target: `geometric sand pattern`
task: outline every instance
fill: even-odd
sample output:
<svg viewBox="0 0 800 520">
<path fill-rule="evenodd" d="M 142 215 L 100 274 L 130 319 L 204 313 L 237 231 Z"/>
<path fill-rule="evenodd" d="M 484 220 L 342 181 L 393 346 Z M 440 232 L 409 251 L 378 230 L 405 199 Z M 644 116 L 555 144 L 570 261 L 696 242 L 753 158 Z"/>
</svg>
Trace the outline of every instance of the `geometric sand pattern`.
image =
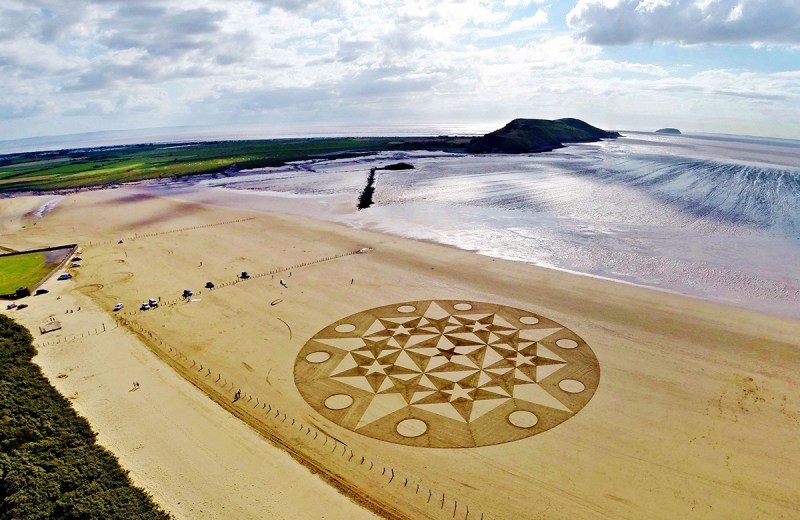
<svg viewBox="0 0 800 520">
<path fill-rule="evenodd" d="M 294 374 L 300 394 L 318 412 L 338 425 L 373 438 L 407 445 L 446 448 L 486 446 L 522 439 L 549 429 L 572 417 L 591 399 L 599 382 L 599 364 L 593 352 L 578 335 L 554 321 L 533 313 L 501 305 L 468 301 L 426 300 L 390 305 L 357 313 L 324 328 L 307 342 L 296 359 Z"/>
</svg>

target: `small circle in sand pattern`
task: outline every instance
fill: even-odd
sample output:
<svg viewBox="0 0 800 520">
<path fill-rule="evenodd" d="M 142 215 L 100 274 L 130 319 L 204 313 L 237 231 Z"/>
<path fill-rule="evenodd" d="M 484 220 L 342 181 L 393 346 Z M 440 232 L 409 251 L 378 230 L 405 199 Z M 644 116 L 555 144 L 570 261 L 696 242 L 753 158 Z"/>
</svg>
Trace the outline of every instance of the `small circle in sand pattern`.
<svg viewBox="0 0 800 520">
<path fill-rule="evenodd" d="M 331 356 L 328 352 L 322 351 L 313 352 L 308 354 L 305 359 L 311 363 L 321 363 L 329 360 Z"/>
<path fill-rule="evenodd" d="M 411 446 L 456 448 L 492 445 L 526 438 L 557 426 L 581 410 L 593 396 L 599 383 L 599 364 L 591 348 L 578 335 L 557 322 L 525 310 L 495 304 L 460 300 L 426 300 L 393 304 L 357 313 L 327 326 L 311 338 L 299 352 L 294 367 L 295 381 L 302 396 L 316 411 L 340 426 L 373 438 Z M 331 355 L 323 360 L 323 352 Z"/>
</svg>

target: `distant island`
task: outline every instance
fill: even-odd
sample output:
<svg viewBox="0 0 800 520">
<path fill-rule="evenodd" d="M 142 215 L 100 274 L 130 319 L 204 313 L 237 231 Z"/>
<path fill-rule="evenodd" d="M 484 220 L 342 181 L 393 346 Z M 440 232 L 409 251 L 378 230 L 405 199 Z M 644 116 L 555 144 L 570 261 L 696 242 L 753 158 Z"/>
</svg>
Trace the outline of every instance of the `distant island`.
<svg viewBox="0 0 800 520">
<path fill-rule="evenodd" d="M 610 139 L 621 137 L 618 132 L 606 131 L 591 125 L 581 120 L 572 118 L 564 118 L 555 120 L 533 119 L 515 119 L 500 129 L 472 139 L 466 148 L 467 152 L 474 153 L 532 153 L 549 151 L 560 148 L 569 143 L 595 142 L 604 139 Z"/>
<path fill-rule="evenodd" d="M 663 128 L 656 130 L 656 133 L 665 134 L 678 135 L 682 135 L 681 131 L 675 128 Z"/>
</svg>

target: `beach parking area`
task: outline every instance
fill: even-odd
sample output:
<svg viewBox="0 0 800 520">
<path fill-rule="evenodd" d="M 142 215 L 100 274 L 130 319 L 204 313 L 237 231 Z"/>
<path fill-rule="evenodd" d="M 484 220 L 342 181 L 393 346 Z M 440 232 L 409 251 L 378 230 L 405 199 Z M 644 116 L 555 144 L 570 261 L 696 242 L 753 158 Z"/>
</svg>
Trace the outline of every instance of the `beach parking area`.
<svg viewBox="0 0 800 520">
<path fill-rule="evenodd" d="M 262 199 L 240 209 L 222 208 L 213 197 L 249 197 L 246 193 L 203 192 L 192 201 L 153 196 L 138 187 L 71 193 L 41 219 L 31 215 L 48 197 L 0 199 L 3 226 L 0 245 L 16 248 L 78 242 L 83 262 L 71 280 L 47 283 L 51 293 L 33 298 L 29 308 L 9 314 L 32 330 L 54 316 L 63 329 L 36 337 L 39 363 L 52 382 L 96 428 L 101 442 L 115 453 L 134 480 L 177 517 L 389 518 L 775 518 L 791 516 L 800 506 L 800 500 L 788 482 L 800 481 L 800 449 L 794 448 L 800 413 L 794 383 L 800 362 L 798 322 L 665 293 L 476 255 L 456 249 L 271 213 Z M 138 310 L 151 297 L 159 303 L 155 309 Z"/>
</svg>

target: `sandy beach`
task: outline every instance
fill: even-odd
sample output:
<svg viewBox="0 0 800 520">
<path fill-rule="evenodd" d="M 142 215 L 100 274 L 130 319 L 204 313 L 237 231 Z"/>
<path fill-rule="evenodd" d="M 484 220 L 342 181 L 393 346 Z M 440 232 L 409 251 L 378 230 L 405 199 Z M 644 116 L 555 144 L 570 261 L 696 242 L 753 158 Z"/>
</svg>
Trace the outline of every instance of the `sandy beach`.
<svg viewBox="0 0 800 520">
<path fill-rule="evenodd" d="M 800 413 L 794 382 L 800 366 L 800 322 L 643 288 L 486 257 L 455 249 L 272 212 L 265 198 L 211 190 L 181 199 L 151 196 L 138 186 L 68 194 L 40 219 L 34 213 L 53 196 L 0 199 L 0 246 L 19 249 L 78 242 L 84 262 L 70 281 L 46 283 L 51 293 L 31 298 L 29 309 L 6 312 L 32 330 L 39 352 L 35 362 L 99 433 L 99 442 L 115 453 L 135 481 L 177 518 L 485 518 L 791 518 L 798 513 L 800 498 L 790 483 L 800 481 L 800 449 L 796 444 Z M 465 366 L 462 380 L 458 370 L 414 372 L 401 350 Z M 420 403 L 446 392 L 452 399 L 423 406 L 401 402 L 392 388 L 413 380 Z M 453 347 L 424 347 L 438 322 Z M 499 352 L 503 343 L 519 350 L 491 367 L 483 351 Z M 53 316 L 62 322 L 63 329 L 40 336 L 37 327 Z M 157 309 L 137 310 L 149 298 L 161 299 Z M 379 346 L 347 336 L 356 333 L 375 338 Z M 224 205 L 214 197 L 240 197 L 240 203 Z M 397 317 L 424 311 L 422 322 Z M 503 380 L 495 385 L 478 381 L 478 375 Z M 488 347 L 471 344 L 486 331 Z M 120 313 L 110 311 L 118 301 L 126 304 Z M 181 299 L 183 289 L 194 290 L 191 299 Z M 420 346 L 413 348 L 409 337 L 417 334 Z M 389 434 L 380 424 L 398 424 Z M 473 332 L 459 332 L 468 320 Z"/>
</svg>

